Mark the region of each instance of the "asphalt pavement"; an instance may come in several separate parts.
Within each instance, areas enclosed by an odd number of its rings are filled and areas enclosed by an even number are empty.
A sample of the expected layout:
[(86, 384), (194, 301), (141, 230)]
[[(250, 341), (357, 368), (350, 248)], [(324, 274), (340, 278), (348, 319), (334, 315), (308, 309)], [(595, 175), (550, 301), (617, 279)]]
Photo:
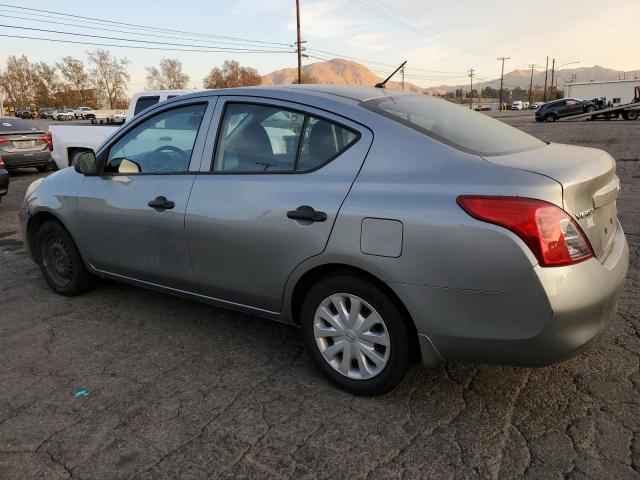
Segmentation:
[(434, 478), (640, 479), (640, 122), (622, 121), (536, 124), (530, 112), (503, 119), (544, 140), (603, 148), (616, 157), (623, 188), (618, 211), (630, 245), (631, 263), (616, 322), (592, 348), (567, 362), (546, 368), (530, 369), (450, 362), (430, 371), (417, 365), (399, 387), (385, 396), (370, 398), (353, 397), (328, 384), (311, 363), (296, 328), (117, 283), (104, 282), (92, 292), (76, 298), (57, 297), (46, 285), (34, 263), (25, 256), (19, 232), (18, 210), (28, 184), (41, 175), (26, 171), (13, 174), (9, 194), (0, 204), (0, 479), (162, 479), (219, 478)]

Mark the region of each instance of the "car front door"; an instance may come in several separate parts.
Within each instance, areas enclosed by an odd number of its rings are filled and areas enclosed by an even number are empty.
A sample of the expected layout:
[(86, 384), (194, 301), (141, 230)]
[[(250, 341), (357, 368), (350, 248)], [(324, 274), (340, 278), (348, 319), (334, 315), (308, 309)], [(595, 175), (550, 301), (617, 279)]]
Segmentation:
[(98, 160), (102, 165), (102, 174), (94, 176), (87, 176), (81, 188), (78, 201), (79, 220), (82, 227), (79, 242), (85, 258), (94, 268), (109, 274), (177, 289), (192, 291), (194, 284), (184, 231), (184, 218), (188, 199), (200, 162), (207, 129), (216, 101), (203, 97), (155, 109), (131, 125), (98, 152)]
[(202, 164), (204, 168), (208, 156), (212, 165), (196, 178), (187, 210), (186, 231), (196, 282), (202, 294), (220, 300), (273, 312), (281, 311), (283, 290), (288, 277), (297, 265), (324, 250), (339, 209), (359, 171), (372, 141), (372, 133), (363, 126), (326, 112), (274, 100), (249, 100), (243, 97), (229, 97), (219, 100), (212, 125), (217, 124), (217, 142), (210, 138)]

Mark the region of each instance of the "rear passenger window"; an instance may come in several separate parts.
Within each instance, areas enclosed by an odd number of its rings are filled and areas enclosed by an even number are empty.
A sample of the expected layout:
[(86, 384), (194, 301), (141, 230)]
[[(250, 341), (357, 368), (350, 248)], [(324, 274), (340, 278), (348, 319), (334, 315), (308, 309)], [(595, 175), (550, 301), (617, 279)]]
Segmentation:
[(354, 132), (331, 122), (311, 116), (308, 119), (304, 134), (303, 142), (297, 167), (298, 171), (312, 170), (320, 166), (334, 158), (348, 147), (357, 137)]
[(265, 173), (302, 172), (314, 169), (333, 159), (349, 147), (358, 138), (356, 133), (332, 122), (299, 112), (270, 106), (238, 103), (227, 105), (220, 129), (213, 166), (214, 172), (245, 173)]

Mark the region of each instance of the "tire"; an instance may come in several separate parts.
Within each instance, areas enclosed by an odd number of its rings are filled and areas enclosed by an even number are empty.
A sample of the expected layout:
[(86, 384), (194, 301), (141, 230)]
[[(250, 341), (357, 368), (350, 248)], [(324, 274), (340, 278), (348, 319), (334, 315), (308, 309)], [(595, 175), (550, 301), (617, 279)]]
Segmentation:
[(38, 166), (36, 167), (37, 171), (41, 173), (45, 172), (49, 170), (49, 165), (47, 164), (48, 165)]
[[(410, 366), (412, 346), (407, 327), (400, 311), (385, 292), (362, 277), (350, 274), (335, 274), (322, 279), (309, 290), (301, 308), (301, 325), (305, 346), (319, 369), (329, 380), (350, 393), (357, 395), (378, 395), (389, 391), (401, 382)], [(344, 325), (332, 301), (332, 297), (348, 311), (355, 307), (355, 301), (361, 300), (358, 319), (362, 319), (361, 330), (354, 324)], [(344, 362), (347, 347), (352, 362)], [(325, 320), (327, 314), (331, 315), (332, 324)]]
[(37, 262), (45, 279), (49, 285), (56, 293), (66, 296), (74, 296), (88, 291), (95, 286), (96, 278), (89, 273), (72, 238), (63, 226), (55, 220), (49, 220), (42, 224), (36, 233), (35, 249)]
[(587, 112), (594, 112), (596, 109), (594, 105), (589, 105), (587, 108)]
[(547, 122), (555, 122), (557, 119), (556, 115), (552, 114), (549, 114), (545, 116), (544, 121)]
[(636, 110), (632, 110), (627, 112), (627, 118), (624, 118), (633, 121), (637, 120), (640, 116), (640, 111)]

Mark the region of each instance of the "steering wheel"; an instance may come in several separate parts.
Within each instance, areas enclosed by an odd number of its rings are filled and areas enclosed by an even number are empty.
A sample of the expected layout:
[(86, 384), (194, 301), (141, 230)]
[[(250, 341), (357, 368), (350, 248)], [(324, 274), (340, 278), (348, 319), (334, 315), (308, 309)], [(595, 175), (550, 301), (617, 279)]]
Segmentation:
[(179, 155), (179, 160), (182, 161), (186, 161), (188, 160), (186, 152), (185, 152), (179, 148), (171, 145), (166, 145), (158, 148), (153, 152), (153, 155), (160, 154), (164, 152), (173, 152)]

